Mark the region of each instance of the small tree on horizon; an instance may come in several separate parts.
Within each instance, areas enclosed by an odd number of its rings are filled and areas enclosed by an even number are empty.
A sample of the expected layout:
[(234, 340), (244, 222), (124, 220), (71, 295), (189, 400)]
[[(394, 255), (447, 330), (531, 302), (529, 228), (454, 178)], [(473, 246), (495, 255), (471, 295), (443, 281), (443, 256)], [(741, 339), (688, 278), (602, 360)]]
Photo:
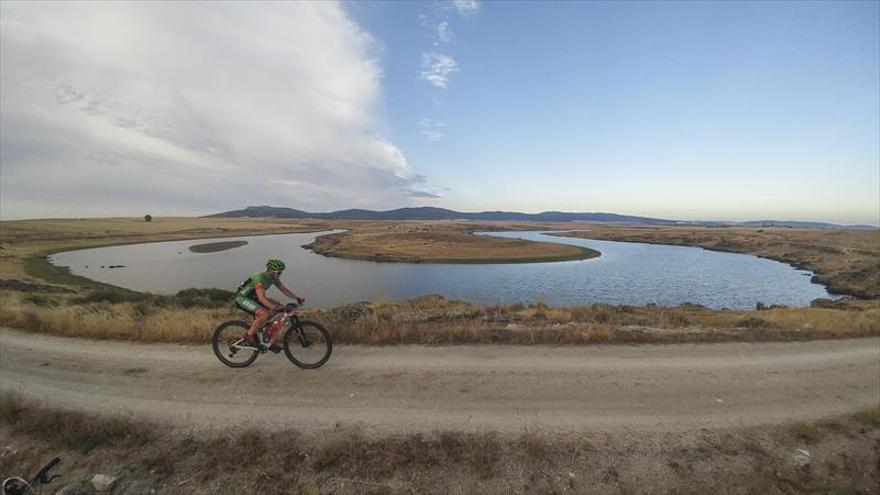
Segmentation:
[(151, 222), (153, 218), (150, 214), (146, 214), (144, 217), (145, 222)]

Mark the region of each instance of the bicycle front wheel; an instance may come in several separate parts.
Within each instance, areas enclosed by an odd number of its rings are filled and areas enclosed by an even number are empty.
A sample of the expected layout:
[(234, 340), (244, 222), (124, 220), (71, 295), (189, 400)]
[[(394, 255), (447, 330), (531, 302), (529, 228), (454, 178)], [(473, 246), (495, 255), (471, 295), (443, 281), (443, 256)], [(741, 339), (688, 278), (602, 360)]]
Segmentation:
[(213, 349), (216, 356), (222, 363), (230, 367), (238, 368), (247, 366), (254, 362), (258, 356), (258, 351), (238, 347), (250, 326), (247, 322), (241, 321), (228, 321), (218, 326), (213, 335), (212, 343)]
[(318, 368), (327, 362), (332, 352), (332, 340), (328, 331), (321, 325), (315, 322), (307, 321), (302, 321), (295, 325), (291, 326), (284, 336), (284, 351), (289, 360), (294, 364), (302, 368), (309, 369)]

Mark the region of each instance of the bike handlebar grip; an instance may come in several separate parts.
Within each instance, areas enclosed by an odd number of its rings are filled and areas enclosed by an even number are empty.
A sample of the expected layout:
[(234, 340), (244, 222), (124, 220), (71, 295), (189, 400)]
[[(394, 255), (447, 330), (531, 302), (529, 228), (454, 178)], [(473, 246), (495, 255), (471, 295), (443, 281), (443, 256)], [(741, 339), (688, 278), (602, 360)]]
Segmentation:
[(62, 461), (59, 457), (56, 457), (41, 469), (35, 477), (34, 479), (38, 479), (43, 482), (46, 482), (46, 476), (51, 469)]

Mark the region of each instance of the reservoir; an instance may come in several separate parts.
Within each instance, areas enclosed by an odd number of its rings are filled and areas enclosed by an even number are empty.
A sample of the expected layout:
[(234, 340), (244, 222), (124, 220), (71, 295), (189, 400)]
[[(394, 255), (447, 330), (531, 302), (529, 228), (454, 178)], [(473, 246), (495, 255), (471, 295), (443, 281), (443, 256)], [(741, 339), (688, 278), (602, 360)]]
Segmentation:
[[(757, 302), (806, 307), (814, 298), (831, 298), (824, 286), (811, 283), (809, 271), (796, 269), (786, 264), (749, 255), (710, 251), (699, 248), (556, 237), (540, 232), (491, 232), (487, 235), (584, 246), (601, 252), (601, 257), (576, 261), (512, 264), (474, 264), (382, 263), (321, 256), (300, 247), (326, 232), (226, 238), (217, 241), (247, 241), (246, 245), (219, 252), (191, 252), (189, 246), (213, 242), (207, 239), (115, 246), (59, 253), (49, 257), (52, 264), (69, 267), (71, 272), (94, 280), (139, 291), (170, 294), (189, 287), (235, 289), (245, 278), (263, 269), (266, 259), (281, 258), (288, 265), (281, 281), (307, 300), (307, 306), (332, 307), (365, 300), (403, 300), (431, 293), (482, 304), (545, 302), (552, 305), (576, 305), (596, 303), (640, 305), (651, 303), (673, 305), (689, 302), (713, 308), (754, 309)], [(273, 287), (269, 296), (284, 301), (283, 296)]]

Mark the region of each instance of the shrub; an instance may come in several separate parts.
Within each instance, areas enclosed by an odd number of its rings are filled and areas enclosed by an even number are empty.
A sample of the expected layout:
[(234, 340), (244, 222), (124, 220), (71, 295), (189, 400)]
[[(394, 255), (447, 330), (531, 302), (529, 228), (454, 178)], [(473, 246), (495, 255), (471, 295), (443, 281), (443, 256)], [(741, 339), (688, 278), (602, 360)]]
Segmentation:
[(149, 294), (143, 294), (131, 291), (116, 289), (101, 289), (92, 292), (87, 295), (75, 298), (71, 301), (75, 304), (84, 304), (107, 303), (114, 304), (130, 302), (140, 302), (149, 298)]
[(754, 316), (747, 316), (737, 321), (737, 326), (747, 328), (768, 328), (773, 326), (770, 322), (762, 318)]
[(177, 292), (173, 299), (174, 304), (183, 308), (198, 307), (212, 308), (231, 304), (235, 295), (233, 292), (221, 289), (212, 288), (206, 289), (190, 288)]

